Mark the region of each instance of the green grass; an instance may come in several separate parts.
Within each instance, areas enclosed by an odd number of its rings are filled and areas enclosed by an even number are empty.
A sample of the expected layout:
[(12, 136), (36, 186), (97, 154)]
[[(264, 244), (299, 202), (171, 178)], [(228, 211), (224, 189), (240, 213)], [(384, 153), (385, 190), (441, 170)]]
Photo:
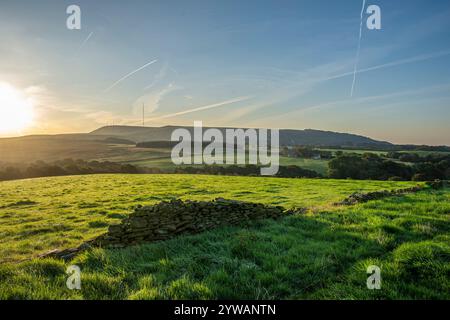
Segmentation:
[[(278, 221), (265, 221), (255, 222), (245, 227), (223, 228), (194, 236), (187, 236), (163, 242), (113, 250), (95, 249), (82, 254), (69, 264), (78, 264), (82, 271), (82, 291), (71, 291), (65, 288), (67, 263), (50, 259), (36, 260), (15, 266), (7, 265), (0, 266), (0, 298), (55, 299), (450, 299), (450, 238), (449, 233), (450, 191), (427, 191), (412, 195), (384, 199), (356, 206), (318, 212), (314, 214), (287, 217)], [(382, 289), (373, 291), (366, 288), (366, 270), (369, 265), (381, 266)]]
[(450, 153), (450, 152), (444, 151), (422, 151), (418, 150), (420, 151), (398, 151), (401, 153), (411, 153), (416, 154), (422, 157), (425, 157), (431, 155), (449, 155)]
[(382, 189), (401, 188), (415, 184), (408, 182), (397, 182), (334, 180), (265, 178), (257, 177), (238, 177), (194, 175), (119, 175), (94, 175), (45, 178), (0, 182), (0, 262), (17, 261), (53, 249), (75, 246), (86, 240), (93, 238), (105, 232), (109, 224), (117, 223), (138, 204), (147, 205), (174, 198), (208, 200), (220, 197), (278, 205), (289, 207), (322, 206), (342, 199), (354, 191), (372, 191)]
[[(155, 153), (151, 156), (146, 157), (133, 159), (123, 158), (117, 157), (119, 158), (108, 159), (111, 160), (126, 163), (138, 166), (155, 168), (166, 169), (174, 169), (180, 165), (174, 165), (170, 157), (170, 153), (164, 154)], [(280, 156), (280, 166), (296, 165), (304, 169), (312, 170), (325, 176), (327, 174), (328, 166), (328, 160), (318, 160), (299, 158), (292, 158), (288, 157)], [(195, 167), (196, 165), (182, 165), (182, 167)], [(205, 165), (197, 165), (198, 167), (202, 167)], [(220, 166), (228, 166), (224, 164)], [(107, 159), (99, 159), (102, 160), (109, 160)]]
[(388, 154), (387, 153), (387, 151), (369, 150), (351, 149), (342, 149), (324, 148), (316, 148), (323, 151), (329, 151), (333, 153), (335, 156), (336, 152), (338, 152), (340, 151), (344, 153), (353, 153), (360, 154), (369, 153), (373, 153), (379, 155), (379, 156)]
[(325, 176), (327, 175), (328, 168), (328, 164), (329, 160), (318, 160), (302, 158), (298, 158), (280, 157), (280, 165), (285, 166), (291, 165), (295, 165), (300, 167), (304, 169), (312, 170)]
[[(356, 154), (372, 153), (376, 154), (380, 156), (383, 155), (387, 155), (388, 151), (367, 150), (351, 149), (343, 149), (323, 148), (316, 148), (325, 151), (330, 151), (334, 154), (339, 151), (341, 151), (344, 153), (358, 153)], [(394, 151), (396, 152), (403, 153), (416, 154), (423, 157), (426, 156), (435, 154), (436, 155), (446, 155), (450, 154), (450, 152), (444, 151), (431, 151), (409, 150), (405, 150), (403, 151)]]
[[(368, 191), (403, 188), (414, 184), (407, 182), (295, 179), (175, 175), (98, 175), (88, 176), (48, 178), (6, 182), (0, 183), (0, 255), (4, 263), (0, 265), (0, 299), (369, 299), (450, 299), (450, 190), (435, 191), (428, 190), (399, 197), (393, 197), (349, 207), (337, 207), (329, 205), (355, 191)], [(150, 204), (173, 197), (203, 200), (222, 197), (293, 207), (304, 206), (312, 208), (307, 214), (287, 217), (276, 221), (266, 220), (239, 227), (225, 227), (194, 236), (184, 236), (168, 241), (120, 249), (94, 249), (84, 253), (68, 263), (50, 259), (41, 259), (18, 263), (11, 263), (49, 249), (70, 247), (104, 232), (109, 223), (118, 223), (136, 204)], [(71, 291), (66, 288), (66, 268), (71, 264), (80, 265), (82, 272), (82, 291)], [(366, 267), (373, 264), (382, 268), (382, 289), (373, 291), (366, 289)]]

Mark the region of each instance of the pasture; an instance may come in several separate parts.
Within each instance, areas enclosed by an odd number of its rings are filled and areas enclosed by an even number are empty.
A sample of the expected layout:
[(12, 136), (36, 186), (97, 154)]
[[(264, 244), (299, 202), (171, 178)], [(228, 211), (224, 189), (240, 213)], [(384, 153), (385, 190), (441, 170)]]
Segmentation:
[[(450, 272), (450, 193), (448, 189), (437, 191), (429, 189), (417, 193), (374, 201), (349, 207), (331, 205), (355, 191), (366, 192), (378, 190), (404, 188), (417, 184), (410, 182), (398, 182), (279, 178), (178, 175), (94, 175), (35, 179), (0, 182), (0, 257), (0, 299), (419, 299), (448, 299)], [(307, 213), (276, 220), (256, 221), (242, 227), (222, 227), (198, 235), (182, 236), (171, 240), (118, 249), (90, 249), (69, 262), (50, 259), (35, 259), (24, 261), (50, 249), (74, 247), (105, 232), (109, 224), (117, 224), (138, 204), (146, 205), (173, 198), (207, 200), (218, 197), (257, 202), (287, 207), (308, 207)], [(79, 265), (82, 271), (82, 291), (72, 291), (66, 288), (66, 269), (71, 264)], [(382, 290), (371, 291), (366, 288), (366, 269), (370, 264), (382, 267)]]

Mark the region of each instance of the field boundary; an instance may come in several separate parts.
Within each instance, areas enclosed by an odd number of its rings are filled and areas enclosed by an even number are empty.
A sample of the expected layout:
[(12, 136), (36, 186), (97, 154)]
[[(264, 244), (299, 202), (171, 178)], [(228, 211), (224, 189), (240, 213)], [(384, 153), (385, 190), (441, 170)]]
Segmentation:
[(387, 190), (377, 191), (365, 193), (354, 193), (347, 197), (343, 200), (334, 204), (337, 206), (341, 205), (348, 206), (363, 203), (374, 200), (378, 200), (389, 197), (398, 196), (404, 195), (410, 193), (414, 193), (425, 190), (430, 188), (435, 189), (441, 189), (447, 187), (448, 184), (447, 181), (435, 181), (431, 182), (427, 182), (423, 185), (418, 185), (413, 187), (401, 189), (393, 190)]

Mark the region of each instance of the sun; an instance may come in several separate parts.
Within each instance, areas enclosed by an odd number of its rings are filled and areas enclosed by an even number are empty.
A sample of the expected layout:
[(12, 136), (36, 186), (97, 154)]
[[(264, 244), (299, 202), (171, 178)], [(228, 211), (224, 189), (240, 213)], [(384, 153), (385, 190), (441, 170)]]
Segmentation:
[(33, 104), (31, 98), (27, 97), (24, 93), (10, 85), (9, 84), (0, 82), (0, 134), (10, 134), (19, 133), (32, 124), (33, 118)]

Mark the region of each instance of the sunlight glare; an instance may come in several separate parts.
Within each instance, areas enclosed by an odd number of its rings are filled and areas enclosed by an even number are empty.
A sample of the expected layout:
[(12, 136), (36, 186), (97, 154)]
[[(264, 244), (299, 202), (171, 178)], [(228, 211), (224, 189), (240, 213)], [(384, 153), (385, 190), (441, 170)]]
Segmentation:
[(20, 131), (25, 129), (32, 123), (33, 117), (33, 104), (31, 98), (28, 97), (22, 92), (7, 83), (0, 82), (0, 134), (9, 134), (20, 133)]

